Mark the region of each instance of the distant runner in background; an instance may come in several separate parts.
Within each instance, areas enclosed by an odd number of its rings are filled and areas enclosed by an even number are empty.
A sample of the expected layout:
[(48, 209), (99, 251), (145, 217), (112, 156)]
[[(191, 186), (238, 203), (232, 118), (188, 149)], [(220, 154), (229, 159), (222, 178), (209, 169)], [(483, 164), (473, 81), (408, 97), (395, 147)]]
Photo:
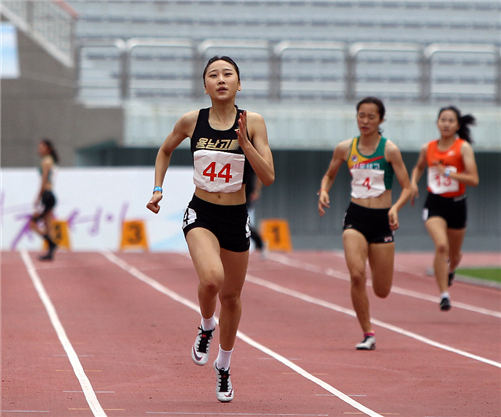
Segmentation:
[(422, 147), (417, 163), (412, 172), (411, 181), (412, 191), (411, 204), (414, 205), (415, 200), (418, 196), (418, 182), (427, 166), (428, 170), (427, 184), (428, 194), (424, 207), (423, 218), (427, 229), (435, 245), (434, 272), (440, 292), (440, 310), (445, 311), (451, 310), (451, 302), (448, 287), (452, 285), (455, 275), (455, 271), (462, 259), (462, 247), (466, 231), (467, 221), (466, 186), (476, 187), (479, 182), (478, 172), (473, 150), (471, 145), (472, 141), (469, 125), (474, 124), (475, 118), (470, 115), (461, 116), (460, 110), (453, 106), (441, 108), (438, 115), (437, 126), (440, 133), (440, 138), (432, 141)]
[(52, 237), (53, 229), (52, 224), (53, 214), (53, 210), (56, 204), (56, 199), (53, 193), (53, 185), (55, 174), (56, 165), (59, 161), (58, 155), (52, 142), (48, 139), (44, 139), (39, 142), (38, 149), (38, 153), (41, 159), (39, 168), (41, 179), (40, 190), (36, 197), (35, 204), (38, 208), (36, 212), (32, 217), (30, 224), (31, 229), (44, 238), (48, 245), (48, 252), (44, 255), (38, 258), (43, 261), (48, 261), (53, 260), (54, 252), (58, 248)]

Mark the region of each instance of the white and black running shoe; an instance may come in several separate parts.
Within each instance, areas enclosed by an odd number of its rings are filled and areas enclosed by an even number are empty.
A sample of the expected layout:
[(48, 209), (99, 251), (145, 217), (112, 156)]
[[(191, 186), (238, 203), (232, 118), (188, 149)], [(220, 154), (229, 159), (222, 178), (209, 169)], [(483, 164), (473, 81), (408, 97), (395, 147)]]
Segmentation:
[(191, 355), (193, 360), (196, 364), (201, 366), (206, 364), (209, 358), (210, 345), (213, 337), (214, 329), (210, 330), (203, 330), (202, 327), (199, 327), (199, 332), (196, 339), (191, 351)]
[(369, 335), (367, 335), (364, 339), (363, 341), (356, 345), (356, 349), (359, 350), (374, 350), (376, 347), (376, 341), (375, 336)]
[(443, 311), (448, 311), (451, 309), (451, 305), (450, 298), (448, 297), (442, 297), (440, 303), (440, 309)]
[(221, 402), (230, 402), (234, 397), (234, 392), (230, 378), (229, 369), (227, 370), (217, 368), (217, 359), (213, 366), (217, 376), (217, 382), (216, 393), (217, 399)]

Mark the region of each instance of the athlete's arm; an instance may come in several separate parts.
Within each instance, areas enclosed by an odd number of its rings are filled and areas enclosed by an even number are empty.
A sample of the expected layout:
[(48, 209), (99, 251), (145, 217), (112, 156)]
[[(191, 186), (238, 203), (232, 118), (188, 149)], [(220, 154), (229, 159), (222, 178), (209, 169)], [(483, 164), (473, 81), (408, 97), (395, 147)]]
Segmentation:
[(449, 172), (449, 177), (468, 186), (474, 187), (478, 186), (479, 182), (479, 178), (477, 166), (473, 150), (469, 143), (464, 142), (461, 148), (461, 153), (465, 167), (465, 171), (462, 173)]
[[(477, 166), (475, 160), (473, 149), (469, 143), (465, 142), (461, 148), (461, 154), (465, 167), (465, 171), (461, 173), (454, 172), (450, 171), (448, 177), (468, 186), (475, 187), (478, 185), (479, 181), (478, 171)], [(441, 163), (437, 163), (435, 166), (438, 171), (441, 175), (445, 175), (447, 167)]]
[(392, 205), (388, 213), (390, 228), (392, 230), (397, 230), (399, 226), (398, 213), (411, 197), (412, 191), (408, 173), (402, 158), (401, 153), (397, 146), (390, 141), (387, 141), (385, 149), (385, 158), (392, 166), (398, 181), (402, 189), (399, 197), (395, 204)]
[(415, 199), (419, 197), (419, 190), (417, 185), (423, 173), (426, 168), (426, 155), (428, 146), (427, 144), (422, 147), (416, 164), (412, 171), (411, 180), (412, 195), (411, 196), (411, 205), (414, 207)]
[(321, 218), (325, 213), (325, 208), (329, 208), (330, 201), (328, 193), (333, 184), (341, 166), (347, 159), (352, 141), (351, 140), (347, 140), (340, 143), (335, 149), (328, 168), (321, 181), (320, 189), (318, 193), (319, 196), (318, 205), (319, 214)]
[[(259, 180), (266, 186), (271, 185), (275, 179), (275, 175), (273, 159), (268, 140), (266, 125), (262, 116), (256, 113), (244, 111), (238, 120), (239, 128), (237, 132), (239, 145), (243, 150)], [(247, 131), (250, 137), (248, 138)]]
[[(186, 138), (193, 134), (194, 129), (198, 116), (199, 111), (192, 111), (182, 116), (176, 123), (172, 131), (161, 145), (157, 154), (155, 165), (155, 179), (154, 186), (162, 187), (167, 169), (169, 168), (172, 153), (181, 143)], [(146, 208), (157, 214), (160, 209), (159, 203), (163, 196), (160, 191), (155, 191)]]

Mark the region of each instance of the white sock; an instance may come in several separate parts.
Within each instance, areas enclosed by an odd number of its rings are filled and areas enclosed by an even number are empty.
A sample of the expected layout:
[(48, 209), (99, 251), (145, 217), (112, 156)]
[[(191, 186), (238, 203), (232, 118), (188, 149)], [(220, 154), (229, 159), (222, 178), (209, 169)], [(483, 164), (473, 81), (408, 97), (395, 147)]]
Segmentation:
[(446, 290), (446, 292), (443, 292), (441, 295), (441, 299), (445, 298), (449, 298), (449, 294)]
[(223, 350), (219, 344), (219, 351), (218, 356), (216, 360), (216, 365), (218, 369), (221, 369), (228, 370), (230, 366), (231, 357), (233, 350), (227, 351)]
[(216, 325), (215, 314), (211, 317), (212, 318), (206, 319), (202, 316), (202, 318), (201, 325), (203, 330), (211, 330), (215, 329)]

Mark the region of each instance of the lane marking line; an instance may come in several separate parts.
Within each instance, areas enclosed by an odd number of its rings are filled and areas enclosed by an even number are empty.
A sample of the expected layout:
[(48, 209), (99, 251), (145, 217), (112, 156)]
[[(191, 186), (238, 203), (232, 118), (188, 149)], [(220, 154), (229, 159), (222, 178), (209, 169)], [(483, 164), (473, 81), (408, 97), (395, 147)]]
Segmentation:
[[(175, 415), (201, 415), (206, 416), (206, 415), (229, 416), (279, 416), (277, 417), (284, 416), (288, 416), (309, 417), (328, 417), (330, 414), (285, 414), (281, 413), (275, 414), (268, 414), (258, 413), (260, 414), (252, 413), (210, 413), (188, 412), (146, 412), (146, 414), (152, 414)], [(356, 414), (361, 414), (360, 412)]]
[[(268, 258), (276, 262), (292, 267), (318, 273), (323, 274), (346, 281), (350, 282), (350, 277), (349, 273), (339, 271), (329, 268), (324, 269), (301, 261), (293, 260), (284, 255), (274, 254), (268, 254)], [(426, 294), (411, 290), (405, 289), (397, 286), (393, 286), (390, 292), (436, 303), (440, 301), (439, 297)], [(453, 301), (453, 307), (499, 318), (501, 318), (501, 312), (496, 311), (483, 308), (455, 301)], [(367, 280), (367, 286), (372, 286), (371, 282)]]
[[(246, 335), (240, 331), (237, 331), (237, 337), (243, 341), (270, 356), (274, 358), (300, 375), (323, 388), (354, 408), (372, 417), (382, 417), (381, 415), (355, 401), (351, 398), (322, 380), (314, 376), (284, 357), (261, 344)], [(149, 285), (158, 291), (186, 306), (200, 314), (200, 310), (198, 305), (172, 291), (155, 280), (148, 276), (110, 252), (101, 252), (104, 257), (141, 281)]]
[(51, 322), (72, 366), (74, 372), (83, 390), (87, 402), (94, 416), (99, 417), (107, 417), (98, 400), (90, 382), (86, 375), (75, 351), (62, 325), (55, 308), (48, 295), (29, 255), (24, 249), (20, 253), (28, 273), (39, 296), (47, 312)]
[[(247, 274), (246, 281), (253, 283), (283, 294), (323, 307), (355, 317), (356, 317), (355, 311), (299, 292), (259, 278)], [(469, 353), (465, 351), (437, 342), (425, 337), (377, 319), (371, 318), (371, 322), (379, 326), (422, 342), (426, 344), (482, 362), (496, 367), (501, 368), (501, 363)]]

